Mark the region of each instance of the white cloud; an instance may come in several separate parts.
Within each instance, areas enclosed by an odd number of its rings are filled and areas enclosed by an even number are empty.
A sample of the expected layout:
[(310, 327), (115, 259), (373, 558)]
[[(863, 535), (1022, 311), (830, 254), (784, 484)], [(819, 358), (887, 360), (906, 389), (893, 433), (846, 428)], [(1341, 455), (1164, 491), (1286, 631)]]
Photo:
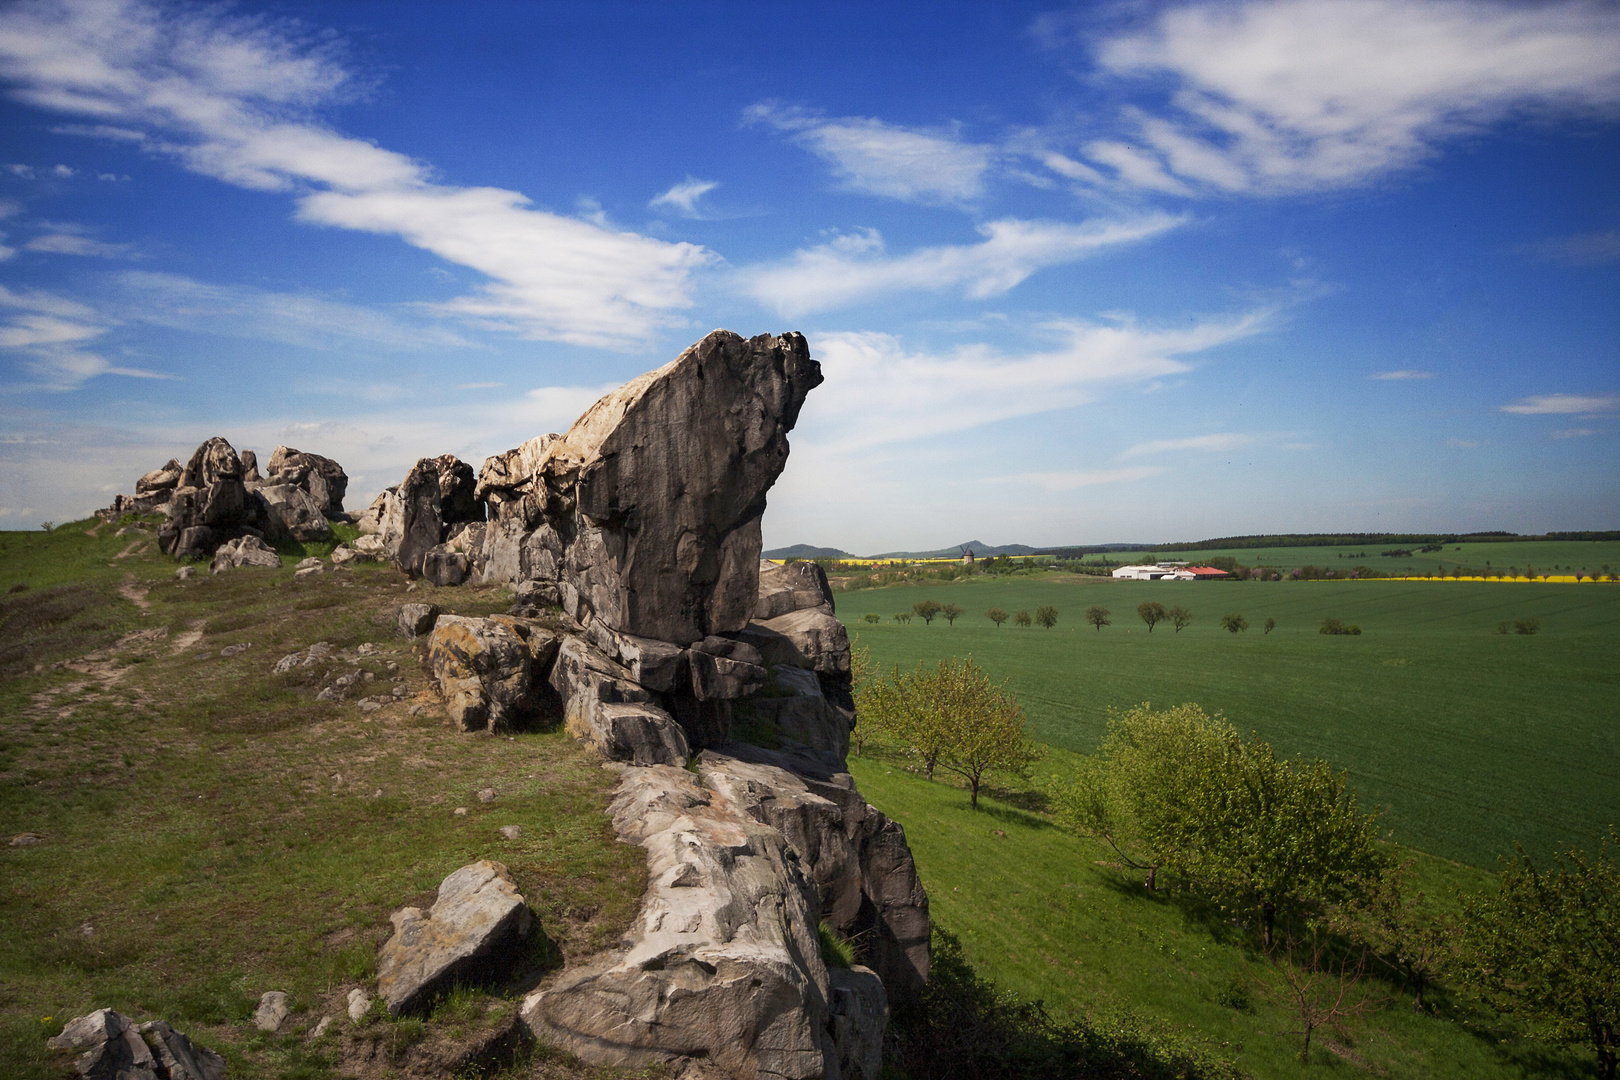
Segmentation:
[(322, 126), (309, 110), (350, 91), (353, 80), (337, 60), (337, 46), (299, 39), (287, 25), (194, 7), (163, 7), (134, 0), (52, 0), (0, 12), (0, 77), (14, 86), (14, 96), (43, 109), (88, 118), (84, 133), (138, 142), (149, 150), (176, 156), (190, 169), (241, 187), (293, 193), (305, 222), (397, 236), (449, 261), (473, 268), (492, 279), (482, 290), (440, 306), (439, 310), (525, 336), (607, 347), (631, 347), (660, 329), (681, 322), (675, 312), (690, 305), (689, 276), (714, 257), (697, 245), (664, 242), (532, 208), (520, 192), (435, 184), (425, 164)]
[(14, 164), (5, 165), (6, 170), (13, 175), (26, 179), (32, 179), (35, 173), (32, 167), (25, 164)]
[(1047, 351), (1010, 355), (979, 343), (940, 354), (910, 351), (892, 335), (868, 332), (818, 334), (813, 344), (827, 381), (806, 406), (796, 438), (845, 451), (963, 431), (991, 423), (1084, 404), (1109, 387), (1141, 383), (1191, 370), (1186, 358), (1262, 331), (1270, 312), (1258, 311), (1234, 317), (1208, 320), (1180, 329), (1151, 329), (1123, 320), (1111, 326), (1076, 322), (1049, 323), (1042, 328), (1057, 344)]
[(1368, 377), (1376, 380), (1395, 381), (1425, 380), (1434, 378), (1434, 372), (1410, 369), (1394, 370), (1374, 373)]
[(1032, 472), (985, 478), (980, 482), (999, 484), (1025, 484), (1039, 487), (1050, 493), (1106, 484), (1141, 481), (1164, 472), (1164, 468), (1147, 466), (1132, 467), (1104, 470), (1084, 471)]
[(704, 216), (697, 206), (697, 202), (702, 196), (718, 187), (719, 182), (701, 180), (688, 176), (684, 181), (675, 185), (667, 191), (653, 198), (648, 204), (651, 209), (666, 206), (689, 218), (699, 219)]
[(1554, 394), (1528, 397), (1514, 403), (1502, 406), (1500, 411), (1516, 414), (1533, 415), (1556, 414), (1600, 414), (1620, 410), (1620, 394), (1577, 395), (1573, 394)]
[(88, 379), (103, 375), (166, 379), (174, 376), (150, 370), (116, 365), (83, 347), (106, 333), (110, 323), (94, 310), (78, 302), (36, 290), (15, 292), (0, 284), (0, 349), (20, 353), (35, 381), (24, 388), (55, 390), (72, 390)]
[(1101, 67), (1114, 75), (1169, 77), (1172, 107), (1164, 116), (1127, 111), (1128, 141), (1100, 140), (1087, 148), (1086, 157), (1114, 169), (1121, 184), (1152, 189), (1274, 193), (1330, 189), (1364, 183), (1423, 161), (1444, 139), (1516, 113), (1582, 113), (1611, 110), (1620, 100), (1620, 7), (1579, 0), (1532, 4), (1476, 0), (1249, 0), (1239, 3), (1199, 3), (1164, 8), (1148, 29), (1103, 41), (1096, 50)]
[(31, 252), (114, 258), (130, 257), (134, 247), (126, 244), (111, 244), (92, 240), (86, 237), (59, 233), (36, 237), (25, 244), (23, 249)]
[(1559, 440), (1588, 437), (1597, 433), (1594, 429), (1586, 428), (1572, 428), (1554, 431), (1548, 434), (1550, 439)]
[(52, 170), (52, 174), (57, 177), (65, 179), (73, 177), (77, 171), (63, 164), (57, 164)]
[(471, 382), (469, 383), (459, 384), (454, 388), (460, 390), (473, 390), (498, 388), (505, 385), (501, 382)]
[(1123, 452), (1121, 456), (1126, 458), (1150, 454), (1189, 450), (1209, 452), (1222, 452), (1255, 442), (1258, 436), (1242, 433), (1216, 433), (1207, 435), (1170, 440), (1157, 440), (1134, 445)]
[(331, 350), (361, 347), (391, 351), (416, 351), (426, 348), (470, 348), (470, 342), (451, 331), (384, 311), (329, 300), (306, 294), (277, 292), (246, 286), (212, 285), (174, 274), (128, 271), (115, 277), (114, 303), (118, 319), (225, 337), (276, 341), (301, 347)]
[(764, 102), (745, 109), (745, 120), (763, 123), (792, 134), (794, 140), (833, 165), (836, 174), (849, 189), (901, 200), (935, 204), (953, 204), (972, 202), (984, 193), (986, 175), (999, 154), (994, 147), (961, 141), (956, 130), (929, 130), (905, 128), (867, 117), (826, 118), (807, 111)]
[(1165, 214), (1150, 214), (1128, 219), (1093, 221), (1081, 224), (1006, 219), (985, 224), (978, 229), (986, 239), (978, 244), (923, 248), (904, 256), (886, 257), (881, 236), (875, 230), (839, 237), (830, 243), (796, 253), (792, 259), (778, 264), (743, 268), (737, 274), (738, 288), (791, 317), (895, 292), (918, 290), (936, 291), (959, 288), (970, 298), (982, 299), (1007, 292), (1039, 269), (1077, 260), (1102, 249), (1145, 240), (1176, 227), (1185, 219)]

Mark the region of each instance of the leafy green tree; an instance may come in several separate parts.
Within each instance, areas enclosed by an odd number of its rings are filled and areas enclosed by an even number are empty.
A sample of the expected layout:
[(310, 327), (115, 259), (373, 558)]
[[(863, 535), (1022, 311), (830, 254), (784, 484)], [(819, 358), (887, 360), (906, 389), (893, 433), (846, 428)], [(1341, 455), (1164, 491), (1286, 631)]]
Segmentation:
[(868, 613), (864, 615), (864, 621), (869, 624), (875, 624), (881, 621), (881, 616), (874, 613)]
[(1570, 848), (1545, 872), (1539, 871), (1521, 847), (1502, 872), (1497, 894), (1464, 899), (1464, 978), (1493, 1005), (1522, 1019), (1537, 1038), (1558, 1043), (1590, 1046), (1597, 1055), (1599, 1077), (1614, 1080), (1620, 1060), (1620, 878), (1620, 834), (1612, 826), (1595, 860)]
[(1168, 615), (1174, 626), (1176, 632), (1178, 633), (1189, 625), (1192, 620), (1192, 613), (1187, 609), (1177, 605), (1169, 610)]
[(945, 603), (940, 608), (940, 614), (947, 619), (949, 625), (954, 626), (954, 621), (964, 613), (965, 609), (954, 603)]
[(1037, 608), (1035, 615), (1035, 621), (1048, 630), (1055, 626), (1058, 620), (1059, 612), (1054, 606), (1044, 605)]
[(1027, 628), (1033, 623), (1029, 613), (1026, 609), (1021, 609), (1013, 616), (1013, 620), (1016, 626)]
[(1382, 875), (1364, 884), (1357, 897), (1336, 912), (1332, 921), (1341, 932), (1370, 946), (1376, 959), (1402, 979), (1405, 986), (1413, 993), (1413, 1009), (1424, 1012), (1424, 993), (1439, 969), (1452, 954), (1457, 936), (1457, 926), (1429, 902), (1424, 891), (1411, 892), (1410, 881), (1416, 860), (1410, 858), (1398, 864), (1391, 864)]
[(887, 679), (866, 680), (857, 705), (877, 718), (878, 726), (900, 738), (922, 762), (930, 780), (938, 767), (962, 776), (969, 786), (971, 807), (977, 810), (977, 800), (985, 775), (993, 770), (1020, 774), (1043, 753), (1041, 746), (1030, 738), (1020, 706), (1003, 684), (993, 684), (986, 673), (969, 659), (946, 658), (932, 671), (921, 664), (912, 672), (901, 672), (897, 666)]
[(990, 619), (998, 628), (1011, 617), (1008, 612), (999, 608), (993, 607), (986, 612), (986, 617)]
[(1099, 632), (1104, 626), (1111, 625), (1110, 612), (1108, 608), (1099, 605), (1095, 605), (1088, 608), (1085, 615), (1086, 621), (1093, 625)]
[(1267, 635), (1275, 629), (1276, 621), (1273, 617), (1268, 617), (1263, 624), (1263, 633)]
[(930, 598), (913, 604), (912, 609), (913, 613), (922, 618), (926, 624), (931, 625), (932, 619), (941, 612), (941, 605)]
[(1164, 606), (1160, 602), (1148, 601), (1139, 605), (1137, 609), (1138, 615), (1147, 626), (1151, 634), (1157, 623), (1167, 619), (1169, 614)]
[(910, 613), (901, 612), (893, 615), (893, 622), (908, 624), (911, 622), (912, 616)]
[(1221, 618), (1221, 626), (1226, 629), (1234, 635), (1247, 629), (1249, 624), (1245, 618), (1239, 613), (1229, 613)]

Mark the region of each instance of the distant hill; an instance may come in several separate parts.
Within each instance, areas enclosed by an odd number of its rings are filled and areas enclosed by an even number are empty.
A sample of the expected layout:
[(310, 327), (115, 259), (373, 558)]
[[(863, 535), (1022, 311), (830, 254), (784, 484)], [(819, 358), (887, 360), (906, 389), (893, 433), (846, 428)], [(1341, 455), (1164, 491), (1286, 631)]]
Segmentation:
[(762, 558), (773, 560), (792, 559), (848, 559), (857, 557), (840, 549), (802, 544), (763, 551)]

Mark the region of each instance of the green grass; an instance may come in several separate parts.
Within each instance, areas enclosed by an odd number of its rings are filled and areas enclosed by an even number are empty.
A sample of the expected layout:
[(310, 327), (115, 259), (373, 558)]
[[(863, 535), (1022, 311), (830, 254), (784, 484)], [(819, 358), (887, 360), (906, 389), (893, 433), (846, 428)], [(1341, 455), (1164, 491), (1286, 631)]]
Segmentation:
[[(1594, 585), (1391, 582), (1165, 583), (1078, 579), (1052, 574), (1009, 580), (981, 579), (838, 594), (839, 615), (882, 668), (970, 654), (996, 678), (1009, 680), (1041, 741), (1075, 752), (1092, 753), (1103, 734), (1108, 710), (1149, 701), (1162, 707), (1189, 701), (1223, 712), (1241, 730), (1254, 731), (1286, 753), (1320, 756), (1347, 770), (1365, 805), (1387, 808), (1385, 823), (1400, 843), (1487, 868), (1517, 840), (1539, 857), (1569, 843), (1592, 849), (1607, 826), (1620, 821), (1620, 674), (1613, 663), (1620, 640), (1620, 587)], [(926, 597), (958, 603), (969, 612), (956, 623), (896, 625), (889, 616)], [(982, 613), (994, 605), (1010, 611), (1057, 606), (1061, 619), (1055, 630), (996, 628)], [(1148, 599), (1189, 607), (1195, 622), (1180, 634), (1162, 623), (1151, 635), (1134, 611)], [(1534, 636), (1494, 634), (1498, 621), (1539, 617), (1543, 630)], [(1362, 626), (1361, 636), (1323, 636), (1316, 631), (1327, 615)], [(1098, 603), (1111, 609), (1114, 624), (1098, 632), (1082, 621), (1085, 609)], [(1252, 628), (1236, 636), (1219, 629), (1222, 614), (1243, 612)], [(864, 612), (880, 613), (887, 621), (868, 626)], [(1267, 616), (1278, 622), (1269, 636), (1260, 627)]]
[[(451, 1054), (458, 1039), (476, 1034), (471, 1014), (509, 1012), (521, 986), (486, 990), (476, 1009), (462, 997), (433, 1018), (351, 1029), (344, 1015), (347, 989), (368, 984), (392, 910), (430, 903), (439, 880), (459, 866), (488, 857), (507, 864), (545, 931), (526, 959), (527, 977), (614, 943), (634, 916), (646, 878), (642, 853), (616, 841), (603, 811), (615, 778), (561, 730), (494, 738), (451, 731), (430, 686), (421, 648), (396, 636), (398, 604), (420, 598), (393, 569), (373, 563), (294, 582), (291, 565), (175, 580), (173, 562), (153, 553), (150, 533), (116, 537), (82, 522), (48, 534), (0, 534), (9, 573), (29, 588), (0, 596), (0, 838), (36, 832), (45, 842), (0, 849), (0, 1074), (25, 1080), (62, 1075), (42, 1043), (70, 1017), (107, 1005), (140, 1019), (163, 1018), (227, 1057), (233, 1076), (331, 1078), (368, 1053), (403, 1069), (411, 1055)], [(401, 684), (405, 698), (369, 714), (348, 703), (315, 701), (322, 667), (273, 675), (275, 660), (318, 639), (349, 649), (369, 643), (369, 655), (333, 667), (368, 672), (361, 694), (381, 694)], [(298, 1015), (275, 1037), (246, 1024), (261, 992), (287, 990)], [(434, 591), (431, 599), (462, 614), (483, 614), (511, 603), (502, 589)], [(343, 1021), (320, 1045), (307, 1045), (303, 1031), (325, 1013)], [(545, 1075), (585, 1075), (564, 1060)], [(524, 830), (515, 842), (497, 832), (512, 823)], [(488, 786), (499, 794), (486, 805), (474, 793)], [(116, 559), (135, 540), (147, 548)]]
[[(1308, 1068), (1302, 1067), (1278, 969), (1255, 952), (1244, 934), (1212, 912), (1173, 893), (1147, 894), (1139, 881), (1116, 870), (1105, 846), (1054, 828), (1048, 819), (1000, 798), (981, 799), (982, 810), (970, 811), (966, 792), (948, 783), (924, 781), (894, 756), (869, 748), (865, 757), (851, 757), (850, 768), (865, 798), (903, 824), (928, 894), (934, 923), (960, 936), (968, 961), (1007, 990), (1044, 1001), (1055, 1014), (1103, 1021), (1128, 1013), (1266, 1080), (1331, 1074), (1376, 1075), (1417, 1080), (1589, 1075), (1586, 1059), (1521, 1041), (1493, 1017), (1440, 988), (1431, 998), (1432, 1014), (1415, 1015), (1400, 988), (1376, 978), (1365, 984), (1376, 1005), (1365, 1018), (1322, 1034), (1333, 1047), (1317, 1042)], [(1488, 885), (1489, 875), (1474, 868), (1429, 857), (1420, 862), (1418, 884), (1449, 903), (1456, 889), (1474, 890)]]
[[(1480, 542), (1448, 544), (1439, 552), (1419, 553), (1416, 544), (1383, 543), (1351, 546), (1221, 549), (1146, 553), (1173, 560), (1197, 562), (1220, 556), (1234, 556), (1241, 565), (1288, 569), (1309, 565), (1347, 571), (1360, 564), (1389, 574), (1419, 574), (1461, 566), (1482, 569), (1488, 564), (1501, 571), (1516, 566), (1523, 572), (1530, 564), (1543, 571), (1559, 566), (1606, 574), (1604, 566), (1620, 573), (1620, 541), (1507, 541), (1498, 543)], [(1107, 557), (1115, 566), (1133, 561), (1134, 553), (1110, 553)], [(1410, 550), (1411, 557), (1388, 557), (1381, 554), (1385, 550)], [(1097, 562), (1100, 556), (1092, 555), (1086, 561)]]

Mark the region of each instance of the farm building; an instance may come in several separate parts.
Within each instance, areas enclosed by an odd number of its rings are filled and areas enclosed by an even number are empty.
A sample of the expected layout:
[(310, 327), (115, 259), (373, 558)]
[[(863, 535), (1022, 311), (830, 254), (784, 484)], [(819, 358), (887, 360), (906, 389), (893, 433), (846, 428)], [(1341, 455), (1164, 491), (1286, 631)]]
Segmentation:
[(1193, 566), (1183, 562), (1160, 562), (1154, 565), (1140, 565), (1124, 566), (1115, 570), (1112, 575), (1115, 579), (1130, 580), (1171, 580), (1176, 581), (1209, 580), (1227, 577), (1227, 572), (1208, 566)]

